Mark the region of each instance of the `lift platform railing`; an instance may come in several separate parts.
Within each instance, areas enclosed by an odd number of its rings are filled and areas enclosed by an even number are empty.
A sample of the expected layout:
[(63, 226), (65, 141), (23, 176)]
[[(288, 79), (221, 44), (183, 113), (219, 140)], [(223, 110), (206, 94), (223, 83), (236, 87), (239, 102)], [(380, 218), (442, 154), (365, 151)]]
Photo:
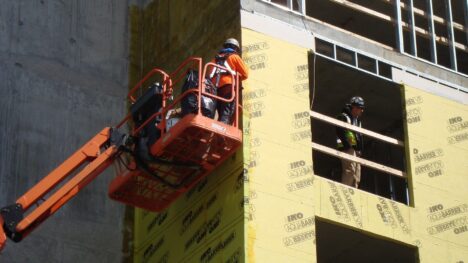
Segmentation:
[[(167, 131), (167, 125), (166, 116), (169, 111), (175, 109), (178, 104), (187, 96), (194, 93), (197, 94), (198, 110), (198, 114), (201, 115), (201, 100), (203, 96), (211, 98), (217, 101), (221, 101), (229, 103), (235, 101), (236, 103), (234, 118), (232, 126), (238, 128), (239, 126), (239, 111), (241, 107), (239, 104), (239, 77), (229, 73), (233, 84), (231, 87), (231, 97), (227, 99), (221, 97), (207, 92), (205, 89), (204, 76), (206, 76), (210, 69), (214, 67), (227, 72), (228, 69), (220, 65), (210, 62), (204, 66), (203, 71), (198, 70), (198, 87), (189, 89), (178, 96), (169, 104), (167, 104), (168, 96), (163, 96), (162, 110), (153, 114), (139, 126), (133, 129), (132, 135), (135, 136), (150, 123), (155, 119), (159, 117), (161, 118), (161, 122), (157, 127), (161, 132), (161, 139)], [(166, 93), (167, 89), (171, 89), (179, 83), (186, 74), (190, 68), (186, 69), (185, 73), (182, 77), (178, 76), (181, 71), (190, 61), (187, 60), (169, 76), (174, 76), (178, 77), (174, 80), (169, 79), (170, 86), (163, 85), (163, 93)], [(201, 64), (202, 60), (198, 58), (191, 58), (192, 60), (196, 59), (200, 62), (198, 69), (201, 69)]]
[[(201, 71), (198, 67), (198, 81), (187, 82), (194, 86), (185, 86), (181, 94), (172, 100), (167, 96), (163, 96), (165, 106), (158, 112), (153, 113), (134, 129), (131, 134), (138, 139), (143, 128), (154, 124), (160, 131), (159, 138), (149, 146), (149, 158), (144, 160), (136, 152), (133, 159), (136, 166), (132, 166), (132, 161), (127, 165), (123, 164), (123, 167), (109, 187), (109, 196), (113, 199), (137, 207), (153, 211), (161, 211), (167, 207), (182, 194), (190, 189), (237, 150), (242, 142), (242, 133), (239, 129), (239, 78), (228, 71), (225, 67), (212, 63), (207, 63)], [(202, 114), (202, 101), (204, 97), (211, 98), (216, 101), (233, 102), (237, 104), (233, 118), (233, 124), (224, 124)], [(225, 98), (212, 94), (205, 90), (208, 85), (205, 79), (209, 70), (216, 68), (229, 73), (232, 82), (230, 98)], [(199, 108), (191, 108), (188, 114), (185, 110), (175, 125), (170, 130), (166, 120), (168, 113), (183, 103), (183, 99), (190, 95), (196, 97), (193, 102)], [(188, 78), (183, 78), (193, 68), (180, 66), (174, 73), (170, 74), (171, 85), (165, 87), (169, 89), (178, 90), (178, 84)], [(155, 118), (160, 118), (159, 124), (155, 124)]]
[[(191, 68), (196, 70), (201, 71), (202, 67), (202, 59), (198, 57), (189, 57), (180, 64), (177, 69), (170, 74), (168, 74), (164, 71), (158, 68), (154, 68), (130, 90), (127, 96), (131, 103), (135, 103), (137, 99), (135, 94), (139, 91), (141, 95), (143, 90), (147, 85), (148, 80), (152, 80), (159, 75), (162, 79), (163, 94), (163, 98), (166, 98), (172, 96), (173, 88), (175, 83), (185, 76), (184, 74), (180, 74), (181, 72), (185, 73)], [(130, 112), (129, 114), (116, 125), (116, 129), (122, 127), (132, 116)], [(156, 112), (153, 117), (152, 115), (143, 126), (144, 126), (152, 120), (161, 114)], [(136, 134), (137, 127), (133, 127), (133, 131), (132, 134)], [(163, 107), (164, 109), (166, 101), (167, 100), (163, 99)], [(186, 69), (185, 72), (181, 70)]]
[(167, 85), (171, 86), (171, 79), (169, 75), (167, 73), (160, 69), (156, 68), (154, 68), (142, 79), (131, 89), (127, 96), (129, 100), (133, 103), (136, 102), (136, 97), (135, 99), (134, 94), (142, 88), (143, 84), (144, 84), (152, 77), (158, 73), (162, 75), (163, 79), (163, 89), (166, 90), (165, 88)]
[[(229, 103), (235, 101), (235, 111), (234, 120), (232, 126), (239, 127), (239, 112), (241, 108), (239, 101), (240, 93), (239, 94), (240, 86), (239, 75), (235, 73), (235, 77), (231, 72), (230, 74), (232, 83), (231, 90), (231, 94), (232, 94), (231, 98), (227, 99), (208, 93), (203, 90), (199, 90), (198, 102), (200, 106), (201, 95), (209, 97), (214, 99), (218, 101), (221, 101)], [(208, 72), (211, 72), (212, 68), (216, 68), (228, 72), (228, 69), (222, 66), (212, 62), (208, 62), (210, 63), (205, 64), (204, 68), (203, 75), (206, 78)], [(201, 108), (199, 108), (199, 115), (201, 112)]]
[[(161, 136), (163, 136), (166, 131), (166, 119), (165, 117), (169, 109), (173, 109), (177, 103), (181, 101), (184, 96), (189, 93), (185, 92), (178, 96), (179, 97), (170, 104), (172, 105), (167, 105), (167, 101), (170, 96), (172, 96), (174, 87), (184, 78), (189, 70), (196, 70), (201, 73), (202, 65), (202, 59), (198, 57), (190, 57), (184, 61), (169, 75), (163, 71), (159, 69), (156, 70), (163, 72), (165, 78), (163, 78), (163, 83), (162, 85), (163, 89), (162, 110), (153, 114), (145, 121), (139, 126), (133, 128), (132, 135), (135, 136), (144, 128), (151, 122), (158, 117), (161, 117), (161, 123), (157, 126), (161, 131)], [(141, 85), (133, 88), (133, 93), (139, 88), (141, 88)], [(201, 87), (201, 78), (198, 81), (198, 87)]]

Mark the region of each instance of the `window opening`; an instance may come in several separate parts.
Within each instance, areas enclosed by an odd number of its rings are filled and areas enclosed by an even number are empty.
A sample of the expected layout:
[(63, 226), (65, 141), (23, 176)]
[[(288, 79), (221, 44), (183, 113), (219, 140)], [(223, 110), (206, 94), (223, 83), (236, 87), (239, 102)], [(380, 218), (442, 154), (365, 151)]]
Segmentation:
[(317, 263), (337, 262), (335, 263), (345, 262), (349, 263), (356, 262), (373, 262), (386, 263), (401, 262), (414, 263), (419, 262), (419, 255), (417, 247), (408, 245), (382, 237), (377, 236), (374, 234), (369, 234), (363, 231), (355, 230), (342, 225), (331, 223), (316, 217), (316, 239)]
[[(364, 149), (361, 157), (356, 160), (361, 163), (361, 181), (358, 188), (405, 204), (409, 204), (409, 193), (406, 174), (402, 99), (400, 85), (384, 79), (375, 77), (371, 72), (367, 73), (317, 55), (315, 59), (315, 82), (315, 90), (309, 93), (315, 95), (311, 113), (313, 160), (315, 174), (341, 183), (341, 158), (348, 158), (336, 149), (336, 126), (344, 124), (335, 119), (352, 96), (362, 96), (367, 104), (362, 117), (364, 131), (356, 128), (364, 136)], [(308, 65), (314, 65), (312, 54)], [(310, 74), (310, 79), (314, 78)]]

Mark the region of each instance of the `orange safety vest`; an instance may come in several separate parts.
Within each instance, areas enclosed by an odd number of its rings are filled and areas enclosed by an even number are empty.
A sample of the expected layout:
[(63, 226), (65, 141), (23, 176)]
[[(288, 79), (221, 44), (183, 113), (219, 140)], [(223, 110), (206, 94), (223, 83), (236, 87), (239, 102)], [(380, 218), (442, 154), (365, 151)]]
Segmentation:
[[(243, 61), (239, 55), (235, 53), (228, 53), (224, 54), (219, 54), (219, 56), (227, 56), (222, 66), (228, 69), (228, 71), (234, 75), (239, 74), (240, 81), (247, 79), (249, 73), (248, 68)], [(220, 74), (219, 82), (217, 86), (218, 88), (232, 83), (231, 74), (226, 74), (227, 72), (223, 70), (220, 70)], [(215, 67), (210, 75), (212, 83), (216, 84), (217, 78), (216, 73), (216, 69)], [(210, 62), (216, 63), (215, 58)]]

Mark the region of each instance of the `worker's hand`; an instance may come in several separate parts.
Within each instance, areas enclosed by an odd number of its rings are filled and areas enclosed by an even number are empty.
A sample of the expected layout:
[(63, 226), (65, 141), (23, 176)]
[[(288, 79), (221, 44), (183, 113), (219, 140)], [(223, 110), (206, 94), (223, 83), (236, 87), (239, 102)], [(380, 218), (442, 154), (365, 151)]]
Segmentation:
[(182, 112), (182, 108), (175, 108), (174, 111), (175, 114), (181, 114)]
[(171, 99), (172, 101), (173, 97), (173, 92), (172, 88), (171, 88), (167, 90), (165, 96)]

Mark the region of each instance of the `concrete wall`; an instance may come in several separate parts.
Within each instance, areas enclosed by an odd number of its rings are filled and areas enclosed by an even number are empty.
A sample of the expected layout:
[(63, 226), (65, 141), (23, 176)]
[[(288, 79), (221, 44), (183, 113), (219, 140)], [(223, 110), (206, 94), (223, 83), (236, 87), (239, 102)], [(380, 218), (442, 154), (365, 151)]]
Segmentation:
[[(10, 204), (105, 126), (116, 124), (126, 112), (124, 97), (127, 91), (128, 21), (128, 1), (95, 0), (81, 1), (36, 0), (32, 1), (18, 0), (4, 0), (0, 5), (0, 200), (0, 206)], [(18, 245), (10, 241), (0, 256), (0, 262), (74, 262), (78, 259), (83, 262), (119, 262), (121, 256), (124, 206), (107, 199), (107, 186), (113, 173), (109, 170), (93, 182), (68, 204)]]

